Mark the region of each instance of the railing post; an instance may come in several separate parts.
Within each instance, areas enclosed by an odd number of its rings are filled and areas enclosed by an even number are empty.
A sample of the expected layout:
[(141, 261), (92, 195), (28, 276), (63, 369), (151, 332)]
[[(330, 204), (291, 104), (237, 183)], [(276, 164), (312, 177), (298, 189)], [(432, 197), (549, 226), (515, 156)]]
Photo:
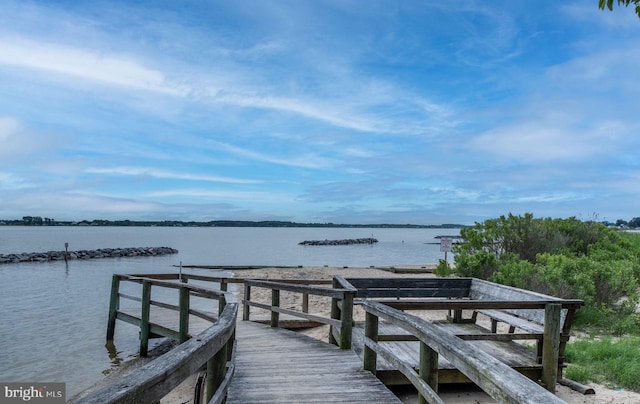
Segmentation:
[(190, 295), (188, 287), (180, 287), (179, 292), (179, 306), (180, 310), (179, 317), (179, 329), (180, 339), (179, 343), (182, 343), (188, 340), (189, 326)]
[(120, 275), (114, 274), (112, 278), (112, 284), (110, 298), (106, 339), (108, 342), (113, 341), (114, 337), (116, 320), (117, 316), (117, 311), (119, 308), (119, 295)]
[(309, 294), (307, 293), (303, 293), (302, 300), (302, 309), (303, 313), (308, 313), (309, 311)]
[(209, 402), (224, 379), (226, 372), (226, 366), (228, 354), (227, 353), (227, 344), (224, 344), (218, 352), (210, 359), (207, 362), (206, 391), (206, 402)]
[[(279, 307), (280, 305), (280, 290), (276, 289), (272, 289), (272, 300), (271, 304), (272, 308), (275, 307)], [(276, 311), (272, 310), (271, 313), (270, 327), (278, 327), (279, 319), (279, 313)]]
[[(336, 320), (340, 319), (340, 309), (338, 303), (338, 298), (332, 297), (331, 302), (331, 318)], [(334, 335), (334, 326), (330, 324), (329, 333), (329, 343), (336, 345), (338, 345), (338, 341), (336, 339)], [(339, 288), (340, 286), (336, 279), (334, 277), (332, 284), (332, 288), (335, 289)]]
[[(365, 321), (365, 337), (375, 342), (378, 342), (379, 328), (379, 318), (375, 315), (367, 311)], [(368, 347), (365, 342), (364, 346), (363, 357), (363, 369), (369, 371), (375, 375), (377, 370), (377, 352)]]
[[(224, 310), (224, 309), (226, 305), (226, 299), (224, 295), (223, 295), (218, 298), (218, 316), (220, 316)], [(221, 291), (226, 292), (228, 291), (228, 284), (225, 279), (221, 279), (220, 283), (220, 287)]]
[(244, 292), (243, 313), (243, 320), (247, 322), (250, 318), (250, 307), (249, 303), (251, 298), (251, 286), (245, 282), (244, 283)]
[[(420, 343), (420, 353), (419, 374), (422, 379), (430, 386), (433, 391), (437, 393), (438, 389), (438, 353), (422, 341)], [(426, 398), (419, 394), (419, 404), (426, 404), (427, 402)]]
[(151, 288), (152, 284), (148, 280), (143, 280), (142, 287), (141, 317), (140, 332), (140, 356), (146, 357), (148, 353), (148, 343), (150, 331), (149, 321), (150, 317), (150, 308)]
[(341, 319), (340, 340), (340, 349), (350, 349), (352, 342), (353, 314), (353, 305), (355, 293), (350, 291), (345, 291), (343, 296), (340, 319)]
[(561, 305), (556, 303), (550, 303), (545, 305), (545, 315), (542, 354), (542, 382), (550, 392), (555, 393), (558, 371), (558, 362), (560, 339), (560, 323)]

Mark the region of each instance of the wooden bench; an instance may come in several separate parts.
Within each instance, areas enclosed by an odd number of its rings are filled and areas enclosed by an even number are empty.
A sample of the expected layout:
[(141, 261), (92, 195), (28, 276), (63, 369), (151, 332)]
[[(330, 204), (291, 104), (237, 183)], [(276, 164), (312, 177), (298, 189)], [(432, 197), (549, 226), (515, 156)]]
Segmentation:
[[(561, 299), (539, 293), (497, 284), (477, 279), (474, 279), (471, 284), (469, 298), (478, 300), (533, 301), (548, 301), (549, 303), (558, 302), (562, 307), (560, 314), (560, 334), (558, 342), (558, 378), (562, 378), (562, 371), (564, 367), (564, 353), (566, 344), (569, 339), (571, 326), (576, 310), (582, 305), (581, 301)], [(479, 313), (491, 319), (491, 333), (498, 333), (498, 323), (503, 323), (509, 326), (508, 334), (512, 334), (519, 330), (535, 336), (537, 343), (537, 361), (541, 364), (546, 317), (544, 309), (482, 309), (474, 311), (473, 317), (474, 321)]]
[[(414, 278), (370, 279), (348, 278), (347, 280), (356, 290), (356, 303), (370, 300), (374, 300), (403, 311), (418, 311), (443, 310), (448, 311), (447, 323), (440, 326), (447, 328), (455, 335), (464, 340), (477, 341), (478, 346), (482, 346), (499, 355), (501, 350), (526, 351), (516, 340), (536, 340), (537, 354), (530, 353), (531, 366), (514, 365), (521, 371), (526, 371), (533, 379), (542, 381), (550, 390), (554, 392), (556, 380), (562, 378), (562, 370), (564, 366), (564, 352), (575, 312), (584, 303), (580, 300), (562, 299), (525, 290), (497, 284), (473, 278)], [(491, 330), (476, 323), (479, 314), (486, 316), (492, 321)], [(385, 335), (380, 338), (408, 341), (407, 337), (400, 335)], [(498, 326), (500, 322), (507, 324), (509, 328), (509, 333), (498, 333)], [(472, 318), (463, 318), (463, 313), (473, 312)], [(509, 353), (505, 351), (504, 357), (509, 357)]]

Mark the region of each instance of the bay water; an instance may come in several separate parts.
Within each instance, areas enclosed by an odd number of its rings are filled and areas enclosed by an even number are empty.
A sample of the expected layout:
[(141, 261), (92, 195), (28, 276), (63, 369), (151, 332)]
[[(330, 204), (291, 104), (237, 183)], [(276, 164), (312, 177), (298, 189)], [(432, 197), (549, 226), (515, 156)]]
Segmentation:
[[(123, 362), (136, 356), (138, 345), (138, 328), (118, 321), (115, 338), (116, 352), (105, 349), (105, 337), (111, 278), (114, 273), (159, 273), (178, 272), (178, 264), (222, 266), (255, 265), (364, 267), (435, 264), (445, 256), (439, 250), (437, 235), (459, 235), (458, 229), (311, 228), (144, 227), (26, 227), (0, 226), (0, 254), (63, 251), (67, 242), (70, 251), (125, 247), (171, 247), (179, 250), (178, 254), (155, 257), (139, 257), (78, 260), (36, 263), (0, 264), (0, 382), (65, 382), (68, 398), (104, 379), (105, 375), (121, 366)], [(380, 242), (370, 245), (330, 246), (300, 246), (299, 241), (311, 240), (361, 238), (374, 237)], [(184, 273), (221, 274), (201, 269), (184, 269)]]

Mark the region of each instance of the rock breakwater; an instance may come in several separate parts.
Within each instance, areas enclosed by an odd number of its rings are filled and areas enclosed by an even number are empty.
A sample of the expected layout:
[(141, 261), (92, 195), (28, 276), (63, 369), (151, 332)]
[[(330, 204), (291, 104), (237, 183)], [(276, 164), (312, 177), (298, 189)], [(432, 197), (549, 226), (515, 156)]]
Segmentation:
[(104, 258), (135, 257), (158, 256), (178, 253), (178, 250), (168, 247), (131, 247), (129, 248), (106, 248), (94, 250), (60, 251), (52, 251), (36, 253), (28, 253), (0, 254), (0, 264), (28, 262), (41, 262), (65, 260), (65, 253), (68, 260), (80, 260)]
[(352, 245), (355, 244), (373, 244), (378, 242), (378, 240), (374, 238), (360, 238), (356, 239), (326, 240), (308, 240), (298, 243), (299, 245), (322, 246)]

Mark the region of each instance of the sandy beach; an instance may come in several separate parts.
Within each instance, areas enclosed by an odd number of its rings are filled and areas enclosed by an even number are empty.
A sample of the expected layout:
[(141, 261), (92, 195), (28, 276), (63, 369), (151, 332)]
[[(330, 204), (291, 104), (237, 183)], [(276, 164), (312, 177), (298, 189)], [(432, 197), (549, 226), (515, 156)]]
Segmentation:
[[(237, 271), (235, 277), (243, 278), (290, 279), (330, 279), (335, 275), (341, 275), (345, 277), (386, 277), (390, 278), (405, 277), (434, 277), (429, 273), (396, 273), (385, 270), (373, 268), (302, 267), (301, 267), (299, 268), (268, 268)], [(571, 404), (594, 403), (623, 403), (627, 404), (640, 403), (640, 394), (631, 391), (611, 389), (597, 384), (589, 384), (595, 391), (596, 395), (584, 395), (564, 386), (557, 385), (557, 396)], [(473, 386), (456, 386), (444, 387), (440, 393), (444, 401), (448, 403), (491, 403), (495, 402), (491, 397)], [(168, 404), (188, 403), (196, 377), (192, 377), (185, 382), (160, 402)], [(301, 331), (307, 335), (327, 342), (328, 332), (328, 326), (320, 326), (312, 329)], [(309, 304), (309, 312), (329, 315), (329, 308), (324, 301), (316, 301), (311, 297)], [(417, 403), (417, 395), (408, 387), (395, 392), (403, 402), (409, 404)], [(286, 307), (300, 307), (299, 298), (282, 293), (281, 298), (281, 306)], [(260, 290), (252, 291), (252, 298), (258, 298)], [(236, 291), (240, 300), (242, 297), (242, 289)], [(353, 313), (357, 320), (363, 313)], [(410, 269), (420, 269), (426, 266), (417, 266)]]

